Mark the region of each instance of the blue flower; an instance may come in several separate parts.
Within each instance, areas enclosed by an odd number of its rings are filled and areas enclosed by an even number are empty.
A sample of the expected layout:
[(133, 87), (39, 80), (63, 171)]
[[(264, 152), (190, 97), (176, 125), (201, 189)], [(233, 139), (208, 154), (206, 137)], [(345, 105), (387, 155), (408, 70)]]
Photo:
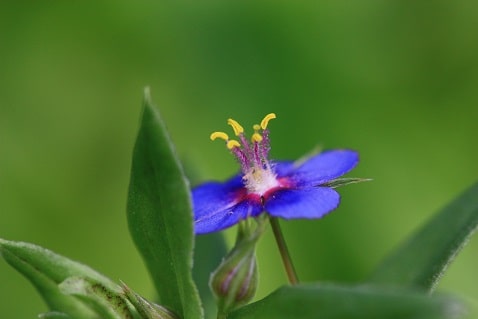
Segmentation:
[(344, 149), (327, 151), (312, 156), (300, 163), (296, 163), (289, 161), (269, 161), (268, 156), (270, 148), (268, 124), (270, 120), (276, 118), (275, 113), (270, 113), (260, 123), (253, 126), (254, 132), (250, 141), (245, 136), (243, 127), (236, 121), (229, 119), (228, 123), (233, 129), (237, 139), (230, 139), (226, 133), (220, 132), (211, 133), (211, 140), (220, 139), (225, 141), (227, 147), (236, 158), (241, 167), (241, 173), (224, 182), (207, 182), (196, 187), (192, 191), (195, 227), (195, 234), (203, 234), (222, 230), (236, 224), (240, 221), (249, 217), (255, 217), (266, 211), (271, 216), (287, 219), (304, 218), (320, 218), (338, 207), (340, 200), (340, 196), (330, 185), (334, 180), (353, 169), (359, 161), (358, 152)]

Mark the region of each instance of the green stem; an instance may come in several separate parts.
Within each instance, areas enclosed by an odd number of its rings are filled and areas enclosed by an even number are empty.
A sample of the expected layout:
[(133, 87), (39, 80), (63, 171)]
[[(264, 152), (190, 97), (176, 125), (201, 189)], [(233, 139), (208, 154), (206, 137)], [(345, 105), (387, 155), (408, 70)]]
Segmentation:
[(298, 284), (299, 281), (294, 267), (283, 235), (281, 229), (278, 218), (274, 217), (270, 217), (270, 222), (276, 241), (284, 266), (290, 284), (294, 285)]

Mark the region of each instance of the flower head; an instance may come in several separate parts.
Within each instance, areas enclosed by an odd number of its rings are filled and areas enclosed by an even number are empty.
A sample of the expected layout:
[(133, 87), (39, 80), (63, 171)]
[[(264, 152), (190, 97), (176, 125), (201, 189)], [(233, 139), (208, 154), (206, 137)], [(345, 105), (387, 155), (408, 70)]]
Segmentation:
[(340, 201), (340, 196), (333, 188), (328, 186), (334, 180), (353, 169), (358, 163), (358, 153), (351, 150), (335, 150), (323, 152), (310, 157), (299, 164), (289, 161), (269, 161), (268, 156), (270, 145), (268, 125), (271, 120), (276, 118), (275, 113), (269, 113), (260, 123), (253, 126), (254, 132), (249, 141), (245, 135), (243, 127), (233, 119), (229, 119), (228, 123), (234, 131), (236, 138), (231, 140), (225, 132), (215, 132), (210, 135), (211, 140), (220, 139), (224, 140), (227, 147), (237, 160), (241, 167), (241, 172), (224, 182), (207, 182), (196, 187), (192, 191), (194, 209), (195, 231), (197, 235), (221, 230), (237, 224), (241, 220), (251, 217), (256, 217), (265, 211), (272, 216), (286, 219), (303, 218), (320, 218), (336, 208)]

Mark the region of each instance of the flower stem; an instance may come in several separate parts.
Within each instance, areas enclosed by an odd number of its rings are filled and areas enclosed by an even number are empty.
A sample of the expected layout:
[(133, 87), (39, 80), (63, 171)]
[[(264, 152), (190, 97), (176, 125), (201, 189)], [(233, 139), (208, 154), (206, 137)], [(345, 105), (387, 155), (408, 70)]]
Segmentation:
[(288, 277), (289, 283), (292, 285), (296, 285), (299, 281), (288, 250), (279, 222), (278, 218), (274, 217), (270, 217), (270, 222), (276, 241), (284, 266), (286, 272)]

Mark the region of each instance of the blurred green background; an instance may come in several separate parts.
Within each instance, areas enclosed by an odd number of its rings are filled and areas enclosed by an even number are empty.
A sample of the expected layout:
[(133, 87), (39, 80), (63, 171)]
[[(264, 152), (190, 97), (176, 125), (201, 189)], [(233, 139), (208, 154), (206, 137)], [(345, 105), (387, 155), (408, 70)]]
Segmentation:
[[(361, 151), (361, 164), (350, 176), (374, 178), (373, 182), (342, 188), (342, 207), (321, 221), (290, 221), (282, 225), (302, 281), (360, 282), (392, 247), (478, 178), (478, 124), (478, 4), (474, 1), (377, 1), (142, 1), (72, 2), (60, 1), (0, 2), (0, 237), (36, 243), (89, 265), (115, 280), (122, 280), (143, 295), (154, 296), (153, 287), (128, 234), (125, 211), (131, 154), (139, 119), (143, 86), (149, 85), (185, 164), (197, 171), (201, 180), (226, 178), (238, 169), (222, 143), (210, 143), (208, 136), (213, 130), (227, 130), (226, 119), (231, 116), (248, 127), (272, 111), (279, 117), (271, 123), (272, 158), (295, 159), (319, 144), (325, 148), (349, 147)], [(3, 318), (32, 318), (47, 309), (30, 284), (4, 262), (0, 260), (0, 307)], [(478, 299), (478, 238), (473, 238), (447, 273), (438, 289)], [(260, 286), (258, 299), (286, 281), (270, 230), (259, 245)]]

